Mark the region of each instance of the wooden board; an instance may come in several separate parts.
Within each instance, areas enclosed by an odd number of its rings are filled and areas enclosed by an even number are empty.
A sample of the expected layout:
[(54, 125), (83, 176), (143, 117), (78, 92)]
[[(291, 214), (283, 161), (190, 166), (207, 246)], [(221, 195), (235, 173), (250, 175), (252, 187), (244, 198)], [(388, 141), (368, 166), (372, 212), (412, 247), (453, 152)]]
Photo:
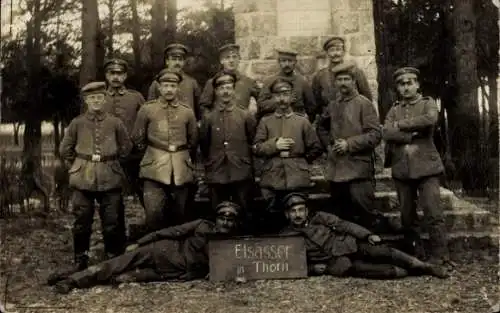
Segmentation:
[(209, 247), (210, 281), (229, 281), (238, 278), (246, 280), (271, 279), (282, 279), (303, 278), (307, 277), (307, 270), (306, 249), (304, 239), (299, 236), (289, 236), (285, 237), (250, 237), (226, 239), (214, 239), (209, 242)]

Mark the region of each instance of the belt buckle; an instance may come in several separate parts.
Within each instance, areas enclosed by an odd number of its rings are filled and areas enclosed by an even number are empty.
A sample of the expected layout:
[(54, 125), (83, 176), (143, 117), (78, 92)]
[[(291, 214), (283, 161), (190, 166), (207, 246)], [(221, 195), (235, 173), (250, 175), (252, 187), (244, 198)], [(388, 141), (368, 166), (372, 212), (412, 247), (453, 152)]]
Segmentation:
[(171, 152), (176, 152), (177, 150), (177, 146), (175, 145), (168, 145), (168, 151)]
[(280, 157), (284, 158), (288, 158), (290, 156), (290, 152), (288, 151), (281, 151), (280, 153)]
[(95, 162), (100, 162), (101, 160), (101, 155), (97, 154), (93, 154), (92, 157), (92, 161)]

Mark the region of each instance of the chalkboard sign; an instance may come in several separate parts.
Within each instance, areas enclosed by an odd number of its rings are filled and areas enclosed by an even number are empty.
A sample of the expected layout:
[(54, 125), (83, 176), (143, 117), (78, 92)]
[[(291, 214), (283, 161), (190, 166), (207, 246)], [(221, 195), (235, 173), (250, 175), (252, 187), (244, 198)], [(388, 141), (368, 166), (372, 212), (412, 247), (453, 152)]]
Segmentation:
[(247, 237), (227, 239), (214, 239), (209, 242), (209, 258), (210, 274), (209, 276), (211, 281), (225, 281), (241, 279), (246, 280), (271, 279), (303, 278), (307, 277), (307, 267), (305, 243), (303, 237), (297, 236), (290, 236), (288, 237)]

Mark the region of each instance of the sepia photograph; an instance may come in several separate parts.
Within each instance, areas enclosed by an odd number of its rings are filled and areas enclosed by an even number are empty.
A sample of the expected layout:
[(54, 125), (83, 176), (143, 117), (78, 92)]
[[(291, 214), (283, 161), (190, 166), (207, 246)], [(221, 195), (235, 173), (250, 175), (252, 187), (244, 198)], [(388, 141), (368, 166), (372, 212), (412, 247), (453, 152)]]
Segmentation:
[(0, 313), (134, 313), (138, 312), (185, 313), (500, 313), (499, 107), (500, 0), (1, 0), (0, 85)]

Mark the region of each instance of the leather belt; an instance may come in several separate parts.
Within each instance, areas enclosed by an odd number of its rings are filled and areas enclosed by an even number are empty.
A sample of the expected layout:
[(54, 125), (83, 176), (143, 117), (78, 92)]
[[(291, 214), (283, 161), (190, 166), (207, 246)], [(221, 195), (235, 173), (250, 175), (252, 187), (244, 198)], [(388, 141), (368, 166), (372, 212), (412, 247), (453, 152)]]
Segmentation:
[(296, 154), (292, 153), (289, 151), (282, 151), (279, 153), (279, 157), (282, 158), (301, 158), (304, 156), (301, 154)]
[(93, 162), (104, 162), (108, 161), (117, 160), (119, 156), (115, 155), (108, 155), (104, 156), (97, 154), (93, 154), (91, 155), (87, 154), (83, 154), (77, 153), (76, 156), (78, 158)]
[(184, 144), (185, 145), (171, 145), (173, 144), (166, 145), (155, 143), (149, 142), (148, 145), (154, 148), (162, 150), (169, 152), (176, 152), (186, 150), (188, 149), (188, 145)]

